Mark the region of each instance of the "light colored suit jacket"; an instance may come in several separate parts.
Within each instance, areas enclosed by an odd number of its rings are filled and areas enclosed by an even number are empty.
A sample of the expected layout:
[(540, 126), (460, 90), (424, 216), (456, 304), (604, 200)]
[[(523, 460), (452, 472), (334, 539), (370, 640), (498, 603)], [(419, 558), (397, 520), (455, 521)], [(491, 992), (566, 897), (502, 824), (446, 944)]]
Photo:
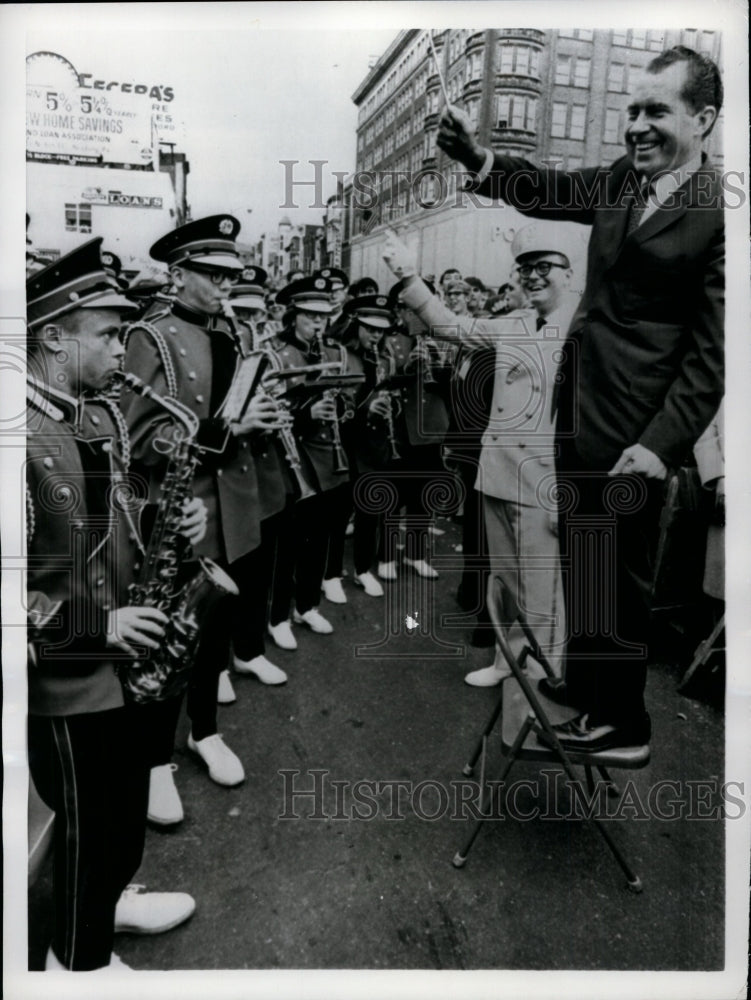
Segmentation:
[(486, 495), (530, 506), (554, 507), (554, 448), (555, 434), (552, 410), (554, 381), (567, 331), (578, 304), (578, 296), (571, 294), (557, 310), (545, 319), (545, 326), (537, 331), (535, 313), (520, 311), (498, 318), (478, 319), (453, 314), (432, 295), (422, 281), (418, 279), (407, 285), (402, 294), (403, 302), (416, 312), (437, 339), (450, 339), (472, 348), (491, 347), (496, 350), (496, 368), (491, 410), (482, 439), (482, 449), (475, 488)]

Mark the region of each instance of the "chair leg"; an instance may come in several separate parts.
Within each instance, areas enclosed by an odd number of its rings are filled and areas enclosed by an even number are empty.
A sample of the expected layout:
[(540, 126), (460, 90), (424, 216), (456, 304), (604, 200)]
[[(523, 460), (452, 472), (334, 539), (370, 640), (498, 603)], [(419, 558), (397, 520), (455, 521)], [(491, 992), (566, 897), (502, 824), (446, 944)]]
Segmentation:
[(490, 807), (497, 798), (499, 806), (504, 781), (510, 772), (519, 751), (531, 729), (534, 722), (534, 716), (530, 713), (520, 730), (509, 753), (495, 790), (483, 790), (480, 811), (481, 815), (476, 821), (469, 836), (462, 849), (455, 854), (452, 863), (457, 868), (463, 867), (473, 844), (478, 835), (485, 820), (493, 814)]
[(619, 787), (615, 781), (611, 777), (607, 769), (603, 766), (598, 765), (597, 769), (607, 786), (607, 794), (610, 796), (617, 796), (620, 792)]
[(463, 775), (470, 776), (473, 774), (475, 766), (482, 753), (487, 738), (494, 728), (501, 713), (503, 705), (503, 696), (502, 693), (490, 717), (479, 738), (468, 763), (463, 766)]

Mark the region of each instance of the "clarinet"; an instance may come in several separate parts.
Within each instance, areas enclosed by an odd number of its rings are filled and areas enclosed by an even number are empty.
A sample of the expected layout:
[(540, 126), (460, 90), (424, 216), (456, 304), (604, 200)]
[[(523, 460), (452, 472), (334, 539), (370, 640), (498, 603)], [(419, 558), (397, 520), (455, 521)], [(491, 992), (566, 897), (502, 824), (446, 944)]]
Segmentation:
[[(389, 460), (398, 461), (401, 457), (397, 449), (394, 419), (394, 391), (386, 389), (381, 391), (387, 396), (388, 406), (386, 419), (388, 443), (390, 451)], [(378, 346), (372, 347), (375, 364), (375, 384), (379, 384), (394, 374), (395, 363), (393, 357), (384, 357), (379, 353)]]
[(239, 590), (230, 576), (209, 558), (198, 558), (199, 570), (178, 588), (176, 580), (181, 563), (192, 558), (191, 548), (180, 533), (184, 503), (191, 497), (192, 483), (200, 457), (200, 449), (196, 442), (199, 423), (193, 411), (176, 399), (160, 396), (141, 380), (130, 373), (116, 373), (115, 380), (132, 391), (155, 402), (177, 421), (177, 429), (171, 440), (157, 439), (158, 450), (168, 455), (168, 465), (161, 483), (156, 517), (138, 577), (129, 587), (129, 605), (159, 608), (168, 618), (164, 638), (158, 650), (149, 650), (142, 658), (118, 665), (118, 672), (126, 697), (138, 703), (164, 700), (178, 695), (187, 687), (190, 669), (195, 658), (203, 619), (216, 592), (237, 595)]
[[(331, 423), (333, 458), (333, 473), (340, 475), (347, 474), (350, 470), (349, 463), (341, 439), (340, 419), (350, 419), (354, 414), (354, 409), (345, 402), (345, 410), (341, 417), (337, 414)], [(332, 401), (336, 407), (338, 395), (343, 391), (339, 389), (326, 389), (322, 395), (322, 399)], [(343, 375), (346, 367), (346, 353), (340, 344), (340, 369), (339, 374)], [(318, 337), (321, 357), (323, 358), (323, 341), (320, 335)]]

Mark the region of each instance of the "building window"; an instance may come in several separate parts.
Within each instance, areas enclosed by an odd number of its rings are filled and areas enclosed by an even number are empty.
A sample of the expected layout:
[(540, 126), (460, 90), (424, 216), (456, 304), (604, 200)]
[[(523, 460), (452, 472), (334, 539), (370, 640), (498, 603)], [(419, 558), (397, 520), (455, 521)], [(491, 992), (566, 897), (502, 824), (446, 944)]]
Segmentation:
[(585, 135), (586, 123), (586, 106), (574, 105), (572, 108), (571, 121), (569, 131), (569, 137), (573, 139), (583, 139)]
[(697, 49), (698, 30), (694, 29), (686, 29), (683, 33), (683, 44), (690, 48)]
[(619, 45), (628, 46), (628, 31), (615, 31), (614, 29), (612, 40), (614, 45)]
[(565, 103), (556, 103), (553, 104), (551, 132), (552, 137), (565, 137), (566, 133), (566, 129), (567, 107)]
[(65, 227), (66, 231), (88, 233), (92, 233), (92, 214), (91, 205), (87, 203), (80, 203), (77, 205), (73, 203), (65, 203)]
[(517, 73), (524, 75), (529, 75), (529, 63), (530, 49), (525, 46), (516, 49), (516, 62), (515, 69)]
[(512, 46), (504, 45), (501, 48), (500, 73), (513, 73), (513, 64), (514, 50)]
[(539, 78), (540, 50), (533, 48), (531, 51), (530, 76)]
[(625, 68), (624, 64), (614, 62), (610, 64), (608, 75), (608, 90), (612, 92), (623, 92), (625, 79)]
[(578, 38), (582, 40), (589, 41), (593, 41), (594, 33), (592, 29), (578, 29)]
[(714, 48), (714, 32), (710, 31), (702, 31), (701, 33), (699, 45), (699, 51), (704, 54), (712, 55)]
[(508, 94), (499, 94), (497, 100), (497, 127), (500, 129), (505, 129), (510, 127), (510, 98)]
[(631, 46), (634, 48), (638, 48), (642, 49), (646, 48), (647, 40), (647, 32), (643, 30), (632, 30), (631, 35)]
[(478, 119), (480, 103), (479, 99), (474, 99), (466, 102), (466, 111), (472, 124), (476, 127)]
[(576, 33), (574, 29), (559, 29), (558, 33), (560, 37), (571, 38), (576, 38)]
[(527, 131), (534, 132), (536, 128), (537, 98), (527, 98), (526, 101), (525, 127)]
[(558, 55), (556, 63), (555, 80), (555, 84), (567, 85), (570, 83), (571, 73), (571, 64), (572, 60), (570, 56), (566, 55)]
[(660, 31), (648, 31), (648, 48), (652, 51), (662, 51), (664, 47), (664, 34)]
[(606, 115), (603, 140), (607, 143), (618, 143), (620, 130), (620, 112), (616, 109), (606, 109)]
[(574, 71), (574, 86), (579, 87), (589, 87), (590, 81), (590, 72), (591, 60), (587, 58), (577, 58)]

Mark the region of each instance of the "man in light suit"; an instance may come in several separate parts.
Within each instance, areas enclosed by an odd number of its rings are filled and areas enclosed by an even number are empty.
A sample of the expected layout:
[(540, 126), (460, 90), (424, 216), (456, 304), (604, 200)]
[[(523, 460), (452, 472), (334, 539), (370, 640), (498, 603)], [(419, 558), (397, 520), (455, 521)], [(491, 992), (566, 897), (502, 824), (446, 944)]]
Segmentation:
[[(644, 705), (652, 550), (667, 469), (681, 463), (716, 412), (723, 393), (724, 241), (721, 177), (701, 149), (722, 107), (722, 84), (717, 66), (707, 57), (679, 46), (654, 58), (631, 91), (625, 140), (627, 155), (609, 166), (567, 172), (540, 168), (522, 159), (496, 154), (479, 146), (467, 117), (453, 109), (443, 116), (438, 144), (476, 175), (472, 184), (482, 194), (500, 198), (532, 216), (591, 224), (586, 289), (568, 334), (557, 399), (558, 471), (574, 492), (574, 506), (562, 514), (560, 543), (564, 555), (577, 519), (591, 520), (613, 534), (614, 558), (610, 569), (595, 561), (601, 578), (592, 580), (593, 568), (575, 555), (567, 579), (568, 641), (565, 690), (554, 692), (582, 713), (559, 731), (564, 746), (580, 753), (648, 742), (652, 729)], [(601, 595), (596, 607), (588, 598), (589, 592)]]
[[(493, 320), (456, 315), (438, 301), (415, 275), (415, 264), (393, 239), (387, 250), (387, 260), (406, 281), (400, 297), (431, 329), (431, 336), (457, 341), (467, 348), (492, 348), (495, 352), (495, 371), (491, 406), (482, 440), (475, 488), (481, 492), (491, 571), (502, 580), (508, 601), (500, 611), (513, 651), (520, 652), (525, 640), (519, 626), (514, 623), (518, 606), (554, 667), (560, 663), (564, 641), (564, 613), (555, 510), (554, 429), (552, 414), (553, 387), (565, 333), (577, 307), (578, 298), (570, 289), (572, 277), (570, 239), (559, 224), (531, 223), (517, 232), (512, 249), (522, 284), (534, 311), (519, 311)], [(510, 672), (498, 648), (492, 665), (469, 673), (464, 680), (473, 687), (497, 686)], [(464, 393), (468, 402), (478, 394), (470, 384)]]

